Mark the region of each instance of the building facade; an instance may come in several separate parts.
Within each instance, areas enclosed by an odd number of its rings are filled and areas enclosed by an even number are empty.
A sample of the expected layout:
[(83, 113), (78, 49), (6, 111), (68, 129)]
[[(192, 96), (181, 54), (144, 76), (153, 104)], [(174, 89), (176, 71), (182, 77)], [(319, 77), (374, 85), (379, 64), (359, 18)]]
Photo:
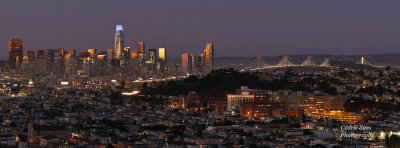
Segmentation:
[(120, 59), (122, 52), (122, 51), (124, 48), (124, 38), (123, 29), (122, 25), (117, 25), (116, 28), (115, 38), (114, 53), (114, 59)]
[(206, 45), (206, 49), (204, 50), (205, 60), (205, 64), (203, 68), (204, 68), (204, 73), (208, 73), (212, 71), (213, 69), (214, 71), (214, 54), (213, 43), (207, 43)]
[(9, 40), (9, 61), (10, 69), (12, 70), (16, 70), (20, 68), (20, 64), (22, 63), (23, 57), (23, 50), (22, 41), (21, 39), (13, 38)]

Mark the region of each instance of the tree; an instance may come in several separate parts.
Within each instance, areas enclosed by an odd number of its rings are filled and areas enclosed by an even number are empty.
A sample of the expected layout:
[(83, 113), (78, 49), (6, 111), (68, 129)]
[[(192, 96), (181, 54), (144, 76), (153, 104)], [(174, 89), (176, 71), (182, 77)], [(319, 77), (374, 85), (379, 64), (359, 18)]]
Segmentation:
[(311, 130), (306, 129), (304, 131), (303, 129), (303, 134), (306, 135), (314, 135), (313, 132), (309, 131)]
[(312, 147), (314, 148), (326, 148), (326, 146), (322, 144), (316, 144), (316, 145)]
[(104, 147), (107, 148), (115, 148), (112, 144), (108, 144)]
[(389, 67), (388, 65), (386, 68), (385, 66), (385, 71), (390, 71), (391, 69), (390, 65)]

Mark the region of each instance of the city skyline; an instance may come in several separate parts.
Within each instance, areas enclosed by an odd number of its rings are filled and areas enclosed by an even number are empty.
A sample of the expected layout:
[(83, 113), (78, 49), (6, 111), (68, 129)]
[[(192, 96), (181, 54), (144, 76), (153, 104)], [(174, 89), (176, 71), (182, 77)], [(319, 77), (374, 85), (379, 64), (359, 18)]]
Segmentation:
[(272, 1), (206, 0), (198, 1), (166, 0), (144, 1), (127, 0), (65, 1), (41, 0), (0, 1), (0, 46), (9, 50), (0, 50), (0, 147), (28, 148), (33, 147), (91, 147), (114, 148), (151, 147), (176, 148), (211, 148), (296, 147), (327, 148), (358, 147), (400, 148), (400, 41), (399, 1), (354, 0), (320, 1), (316, 0), (298, 1)]
[[(219, 50), (215, 53), (215, 57), (230, 56), (245, 56), (299, 54), (319, 54), (398, 53), (400, 45), (397, 41), (399, 32), (396, 28), (400, 22), (395, 18), (399, 11), (395, 6), (400, 2), (377, 3), (372, 1), (355, 2), (339, 1), (328, 3), (315, 1), (287, 3), (283, 2), (249, 2), (243, 3), (235, 1), (230, 2), (230, 5), (225, 5), (225, 1), (217, 2), (206, 1), (189, 3), (176, 1), (162, 2), (159, 6), (151, 2), (129, 1), (110, 2), (104, 1), (96, 1), (98, 5), (93, 5), (89, 2), (64, 2), (58, 3), (45, 0), (41, 1), (18, 1), (2, 2), (0, 19), (6, 20), (0, 31), (0, 46), (6, 48), (10, 38), (22, 38), (25, 50), (39, 50), (54, 49), (59, 46), (65, 49), (73, 48), (79, 51), (94, 49), (104, 50), (113, 48), (113, 35), (115, 25), (120, 24), (124, 26), (126, 46), (137, 46), (138, 41), (145, 41), (147, 49), (156, 49), (164, 46), (168, 48), (168, 54), (172, 57), (179, 57), (182, 52), (197, 54), (204, 42), (213, 42)], [(21, 11), (10, 14), (5, 13), (13, 11), (7, 5), (12, 5)], [(121, 8), (114, 11), (109, 10), (108, 6), (112, 7), (121, 6)], [(0, 56), (0, 59), (7, 59), (7, 56)], [(45, 6), (45, 10), (35, 11)], [(281, 6), (282, 10), (273, 7)], [(54, 11), (54, 15), (46, 13)], [(83, 32), (85, 36), (79, 36)], [(244, 48), (247, 52), (241, 52)]]

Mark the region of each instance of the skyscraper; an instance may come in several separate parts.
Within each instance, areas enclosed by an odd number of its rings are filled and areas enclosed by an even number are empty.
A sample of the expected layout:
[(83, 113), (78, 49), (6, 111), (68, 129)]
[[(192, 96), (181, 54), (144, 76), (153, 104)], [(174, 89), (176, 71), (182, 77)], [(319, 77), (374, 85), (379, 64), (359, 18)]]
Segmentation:
[(28, 77), (29, 74), (31, 74), (33, 73), (29, 70), (32, 70), (32, 65), (30, 64), (27, 56), (24, 56), (21, 64), (21, 70), (25, 77), (25, 78)]
[(34, 64), (36, 62), (35, 51), (25, 51), (25, 56), (27, 56), (29, 63)]
[(76, 50), (74, 49), (68, 49), (67, 52), (67, 54), (70, 54), (74, 57), (76, 57)]
[(22, 63), (23, 65), (21, 67), (25, 76), (32, 76), (30, 75), (34, 74), (35, 68), (36, 59), (35, 55), (35, 51), (25, 51), (25, 57), (24, 55)]
[(95, 58), (96, 53), (97, 55), (97, 50), (95, 49), (88, 49), (89, 54), (90, 52), (90, 57), (93, 58)]
[(138, 55), (137, 51), (130, 51), (130, 59), (132, 60), (137, 58), (138, 56)]
[(182, 56), (182, 60), (181, 71), (182, 75), (187, 75), (189, 70), (188, 71), (189, 67), (189, 60), (190, 62), (189, 58), (189, 54), (187, 53), (183, 53)]
[(128, 64), (128, 63), (130, 56), (131, 47), (125, 47), (121, 54), (121, 59), (120, 57), (121, 61), (121, 64), (126, 64), (124, 65)]
[(158, 54), (160, 62), (161, 61), (165, 61), (166, 59), (166, 55), (165, 50), (167, 49), (163, 48), (159, 48), (159, 53)]
[(143, 60), (145, 55), (145, 46), (144, 42), (138, 41), (138, 54), (139, 60)]
[(124, 58), (129, 59), (129, 54), (131, 50), (131, 47), (127, 46), (129, 47), (125, 47), (124, 50), (124, 52), (122, 53), (124, 57)]
[(45, 52), (46, 69), (47, 74), (48, 73), (52, 73), (54, 62), (55, 58), (55, 54), (56, 50), (52, 49), (47, 49)]
[(53, 71), (52, 69), (53, 74), (57, 75), (61, 75), (65, 74), (65, 64), (64, 66), (65, 62), (64, 63), (65, 50), (61, 48), (60, 49), (56, 49), (56, 52), (54, 54), (54, 60), (53, 64), (54, 62)]
[(196, 73), (202, 73), (204, 69), (203, 70), (204, 58), (204, 54), (199, 54), (196, 60), (195, 66), (196, 70)]
[[(66, 54), (65, 57), (65, 74), (70, 75), (75, 73), (76, 71), (75, 67), (76, 61), (76, 50), (74, 49), (68, 49)], [(90, 52), (90, 49), (89, 50)]]
[(89, 57), (85, 59), (83, 59), (83, 66), (84, 74), (89, 77), (92, 76), (94, 76), (96, 72), (94, 59), (93, 59)]
[(162, 70), (159, 72), (167, 71), (168, 69), (168, 68), (166, 60), (167, 60), (166, 53), (166, 49), (164, 46), (163, 48), (159, 48), (158, 55), (158, 60), (159, 60), (157, 68), (158, 70)]
[(114, 53), (114, 59), (120, 59), (120, 57), (124, 48), (124, 38), (123, 29), (122, 25), (117, 25), (116, 28), (115, 38)]
[(183, 53), (182, 56), (182, 68), (181, 66), (182, 70), (182, 75), (185, 75), (194, 73), (194, 62), (195, 60), (193, 54)]
[(46, 66), (45, 51), (42, 50), (38, 50), (37, 53), (36, 60), (36, 64), (35, 69), (37, 70), (35, 70), (37, 74), (42, 74), (46, 72)]
[(151, 64), (156, 64), (156, 49), (149, 49), (149, 60)]
[(203, 71), (205, 74), (211, 72), (214, 68), (214, 53), (213, 44), (211, 43), (207, 43), (206, 45), (206, 49), (204, 51), (205, 56), (204, 71)]
[[(103, 51), (101, 52), (96, 56), (96, 60), (100, 61), (107, 61), (106, 57), (107, 59), (107, 52), (105, 51)], [(104, 62), (106, 63), (108, 62)]]
[(22, 63), (23, 55), (23, 51), (22, 40), (20, 39), (13, 38), (9, 40), (9, 61), (10, 69), (14, 69), (13, 70), (20, 68), (20, 64)]
[(45, 59), (45, 52), (42, 50), (37, 50), (37, 59)]
[(189, 62), (190, 66), (189, 73), (193, 74), (194, 72), (195, 74), (195, 65), (196, 61), (195, 63), (196, 60), (194, 55), (192, 54), (189, 55), (190, 59), (189, 58), (190, 62), (189, 60), (190, 64)]
[(110, 64), (113, 58), (114, 53), (113, 55), (113, 49), (107, 49), (107, 60)]
[(71, 53), (67, 53), (65, 57), (65, 73), (66, 75), (70, 75), (72, 72), (73, 58)]

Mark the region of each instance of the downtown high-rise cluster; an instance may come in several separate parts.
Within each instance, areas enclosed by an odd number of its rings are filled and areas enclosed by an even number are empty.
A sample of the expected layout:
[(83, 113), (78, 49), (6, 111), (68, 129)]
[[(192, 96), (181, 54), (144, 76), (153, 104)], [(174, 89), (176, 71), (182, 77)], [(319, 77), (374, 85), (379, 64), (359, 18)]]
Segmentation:
[(193, 54), (183, 53), (182, 56), (182, 60), (181, 71), (182, 75), (196, 74), (203, 73), (208, 73), (213, 70), (214, 66), (214, 53), (213, 44), (211, 43), (207, 43), (206, 48), (205, 50), (204, 48), (204, 53), (199, 54), (198, 58), (197, 56), (196, 58)]
[(3, 68), (2, 72), (9, 72), (13, 74), (20, 74), (29, 78), (37, 76), (49, 75), (64, 78), (84, 77), (107, 76), (131, 76), (137, 78), (141, 77), (143, 78), (156, 77), (160, 78), (168, 76), (175, 76), (191, 74), (195, 74), (200, 75), (209, 73), (214, 67), (214, 51), (212, 43), (207, 43), (206, 48), (203, 53), (196, 57), (192, 55), (182, 54), (182, 65), (177, 65), (172, 62), (167, 61), (166, 47), (161, 47), (157, 49), (146, 49), (145, 41), (138, 41), (136, 49), (125, 44), (124, 33), (122, 25), (117, 25), (115, 35), (114, 49), (108, 49), (104, 51), (100, 51), (96, 49), (90, 49), (78, 52), (74, 49), (51, 49), (32, 51), (23, 51), (22, 40), (15, 38), (10, 39), (9, 44), (9, 64)]

